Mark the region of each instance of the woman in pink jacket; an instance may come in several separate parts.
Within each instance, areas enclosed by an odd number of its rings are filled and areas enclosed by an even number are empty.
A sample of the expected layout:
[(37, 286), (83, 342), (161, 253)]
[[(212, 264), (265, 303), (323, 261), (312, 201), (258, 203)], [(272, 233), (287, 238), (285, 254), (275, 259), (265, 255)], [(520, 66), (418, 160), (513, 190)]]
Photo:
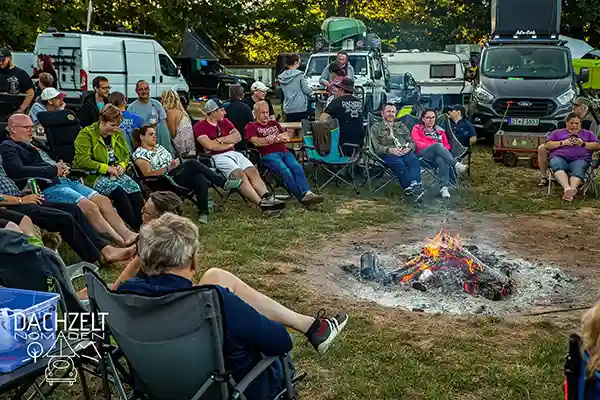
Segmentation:
[(436, 125), (436, 112), (432, 109), (425, 109), (421, 115), (421, 123), (414, 126), (411, 135), (416, 147), (417, 155), (437, 165), (440, 181), (440, 193), (443, 198), (450, 198), (448, 187), (450, 180), (450, 169), (454, 168), (456, 173), (461, 174), (468, 168), (463, 164), (458, 162), (450, 152), (451, 147), (447, 139), (445, 131), (440, 127)]

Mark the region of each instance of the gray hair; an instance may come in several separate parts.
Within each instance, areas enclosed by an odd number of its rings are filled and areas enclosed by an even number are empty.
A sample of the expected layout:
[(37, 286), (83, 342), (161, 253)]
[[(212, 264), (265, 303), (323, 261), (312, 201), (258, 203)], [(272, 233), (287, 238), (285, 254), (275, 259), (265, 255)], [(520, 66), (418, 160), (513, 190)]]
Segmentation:
[(139, 234), (138, 251), (141, 262), (141, 270), (149, 276), (161, 274), (170, 269), (187, 268), (191, 265), (197, 248), (198, 238), (198, 228), (192, 221), (187, 218), (175, 215), (167, 212), (160, 217), (148, 223), (141, 228)]

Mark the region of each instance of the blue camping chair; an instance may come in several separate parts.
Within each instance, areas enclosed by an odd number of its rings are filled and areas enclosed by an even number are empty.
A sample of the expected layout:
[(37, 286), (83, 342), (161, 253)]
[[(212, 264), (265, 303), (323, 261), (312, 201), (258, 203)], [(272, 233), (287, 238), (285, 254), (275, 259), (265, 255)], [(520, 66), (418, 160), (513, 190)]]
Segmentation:
[[(356, 145), (347, 143), (340, 145), (340, 134), (339, 123), (337, 119), (333, 119), (328, 122), (330, 129), (330, 146), (329, 151), (326, 155), (322, 155), (316, 148), (312, 130), (312, 121), (306, 120), (302, 120), (301, 124), (302, 128), (302, 150), (305, 156), (305, 160), (313, 165), (311, 177), (316, 183), (315, 189), (318, 193), (324, 189), (327, 185), (333, 181), (342, 181), (353, 189), (356, 194), (359, 194), (354, 175), (354, 168), (358, 160), (358, 154), (360, 147)], [(320, 169), (325, 170), (330, 176), (328, 180), (323, 184), (319, 186), (318, 173)], [(342, 146), (354, 149), (355, 150), (351, 156), (344, 156), (341, 150)], [(349, 171), (350, 179), (346, 179), (342, 174)]]
[(590, 356), (586, 353), (583, 355), (581, 349), (582, 339), (578, 334), (572, 333), (569, 338), (568, 353), (565, 360), (564, 369), (565, 380), (563, 386), (564, 400), (595, 400), (600, 398), (600, 373), (596, 372), (591, 376), (588, 376), (586, 366)]

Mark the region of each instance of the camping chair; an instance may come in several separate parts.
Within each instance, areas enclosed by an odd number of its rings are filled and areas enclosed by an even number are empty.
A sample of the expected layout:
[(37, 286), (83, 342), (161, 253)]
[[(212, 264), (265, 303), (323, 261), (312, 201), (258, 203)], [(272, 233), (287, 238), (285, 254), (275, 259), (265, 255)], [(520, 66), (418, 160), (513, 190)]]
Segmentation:
[[(323, 190), (331, 181), (342, 181), (353, 189), (356, 194), (360, 194), (354, 179), (354, 168), (358, 160), (356, 153), (360, 148), (355, 145), (347, 143), (342, 145), (355, 149), (355, 153), (350, 156), (344, 156), (341, 152), (339, 123), (337, 119), (333, 119), (328, 122), (330, 129), (330, 147), (327, 155), (321, 155), (317, 149), (316, 150), (312, 129), (312, 122), (308, 120), (302, 120), (301, 124), (302, 128), (302, 151), (304, 152), (306, 161), (314, 165), (311, 176), (316, 183), (316, 189), (317, 193)], [(318, 172), (320, 168), (324, 170), (331, 176), (323, 185), (319, 186), (318, 181)], [(345, 179), (341, 174), (345, 171), (350, 172), (350, 180)]]
[[(369, 113), (367, 119), (368, 128), (365, 137), (365, 143), (362, 155), (364, 164), (365, 178), (367, 184), (370, 192), (374, 195), (396, 180), (395, 174), (393, 172), (385, 163), (381, 157), (374, 151), (371, 135), (371, 129), (375, 122), (381, 121), (382, 117)], [(376, 188), (373, 187), (373, 182), (380, 177), (383, 181), (382, 184)]]
[[(214, 161), (211, 155), (195, 140), (196, 150), (196, 154), (195, 159), (211, 169), (217, 173), (227, 178), (221, 171), (217, 169)], [(234, 190), (228, 191), (223, 194), (217, 187), (211, 186), (216, 191), (219, 196), (224, 201), (228, 201), (232, 193), (236, 192), (243, 200), (246, 204), (249, 201), (245, 198), (238, 189)]]
[(578, 334), (572, 333), (569, 338), (568, 352), (565, 360), (564, 369), (565, 380), (563, 384), (564, 400), (588, 400), (597, 399), (600, 392), (600, 373), (596, 372), (591, 376), (588, 376), (586, 366), (590, 356), (587, 353), (583, 354), (581, 349), (582, 339)]
[[(279, 399), (296, 399), (286, 354), (280, 357), (266, 357), (242, 380), (236, 383), (225, 369), (223, 350), (224, 330), (220, 296), (214, 286), (200, 286), (163, 295), (147, 296), (130, 293), (118, 293), (111, 291), (94, 271), (85, 270), (85, 280), (89, 295), (91, 308), (94, 313), (105, 313), (105, 321), (109, 332), (124, 354), (134, 377), (133, 396), (127, 396), (123, 383), (119, 380), (110, 357), (102, 357), (104, 390), (107, 399), (111, 399), (108, 378), (110, 372), (120, 398), (124, 400), (144, 395), (153, 399), (224, 399), (245, 399), (243, 392), (253, 380), (275, 362), (282, 362), (285, 379), (285, 389)], [(98, 337), (98, 347), (103, 347), (102, 339)]]
[[(598, 197), (598, 193), (596, 181), (600, 166), (600, 160), (599, 156), (595, 151), (593, 158), (588, 167), (585, 174), (585, 178), (582, 183), (579, 190), (584, 198), (586, 197), (588, 193), (592, 193), (594, 197)], [(555, 179), (554, 175), (555, 171), (548, 167), (548, 177), (547, 196), (550, 196), (552, 193)]]
[[(58, 254), (38, 243), (36, 239), (18, 232), (2, 229), (0, 233), (0, 286), (45, 292), (54, 292), (60, 295), (58, 315), (67, 320), (75, 314), (88, 312), (84, 304), (80, 302), (71, 281), (82, 275), (82, 270), (84, 266), (92, 270), (98, 270), (95, 265), (83, 262), (66, 267)], [(29, 363), (5, 375), (0, 374), (2, 392), (10, 390), (16, 390), (15, 398), (20, 398), (27, 392), (33, 390), (40, 398), (44, 399), (56, 389), (56, 385), (45, 385), (45, 380), (38, 384), (37, 380), (45, 374), (45, 368), (36, 368)], [(93, 363), (84, 366), (81, 359), (74, 364), (82, 383), (84, 396), (87, 400), (89, 394), (84, 376), (84, 371), (95, 374), (94, 370), (89, 370), (89, 366), (95, 367)], [(66, 372), (64, 376), (71, 372), (72, 365)]]
[(74, 142), (81, 128), (79, 121), (74, 113), (69, 110), (59, 110), (61, 111), (40, 112), (38, 115), (38, 121), (43, 126), (47, 141), (47, 146), (50, 157), (56, 161), (61, 160), (68, 164), (72, 164), (74, 156), (75, 150)]
[(451, 147), (451, 152), (457, 160), (462, 160), (467, 157), (467, 175), (470, 176), (471, 161), (472, 155), (472, 151), (471, 147), (465, 147), (456, 137), (454, 133), (451, 122), (447, 114), (443, 114), (438, 118), (436, 122), (439, 126), (445, 130), (447, 138)]

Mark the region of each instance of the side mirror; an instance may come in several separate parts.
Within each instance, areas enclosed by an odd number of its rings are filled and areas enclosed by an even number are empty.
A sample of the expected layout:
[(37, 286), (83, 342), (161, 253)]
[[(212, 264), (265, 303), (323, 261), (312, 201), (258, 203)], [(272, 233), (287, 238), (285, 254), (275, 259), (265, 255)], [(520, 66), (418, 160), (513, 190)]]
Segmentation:
[(589, 69), (587, 68), (582, 68), (580, 71), (579, 75), (577, 77), (578, 82), (583, 83), (585, 83), (589, 81)]
[(382, 71), (378, 70), (380, 71), (375, 70), (377, 71), (374, 71), (373, 76), (375, 80), (379, 80), (382, 79), (383, 76)]

